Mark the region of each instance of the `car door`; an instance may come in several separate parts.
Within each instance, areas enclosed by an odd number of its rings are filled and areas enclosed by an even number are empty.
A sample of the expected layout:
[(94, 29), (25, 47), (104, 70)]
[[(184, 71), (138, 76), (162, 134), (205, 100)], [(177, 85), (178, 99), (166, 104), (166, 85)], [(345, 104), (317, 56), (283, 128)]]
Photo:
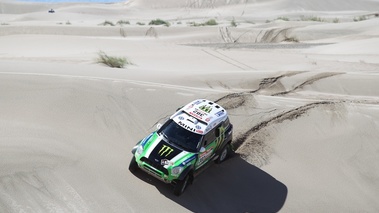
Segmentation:
[(198, 154), (198, 158), (195, 166), (196, 168), (197, 169), (201, 167), (205, 164), (213, 157), (217, 147), (217, 143), (218, 141), (216, 137), (216, 129), (220, 127), (218, 126), (209, 132), (203, 137), (202, 146), (202, 147), (199, 153)]

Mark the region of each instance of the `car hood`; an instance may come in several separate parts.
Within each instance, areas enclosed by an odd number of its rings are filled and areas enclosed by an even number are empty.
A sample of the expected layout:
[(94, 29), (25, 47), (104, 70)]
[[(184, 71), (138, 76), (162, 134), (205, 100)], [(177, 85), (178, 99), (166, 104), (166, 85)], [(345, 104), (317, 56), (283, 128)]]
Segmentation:
[(146, 144), (144, 155), (144, 157), (145, 157), (152, 161), (156, 163), (160, 163), (167, 166), (173, 165), (178, 166), (176, 165), (182, 164), (184, 165), (189, 162), (189, 158), (193, 159), (192, 157), (196, 154), (181, 149), (165, 141), (164, 137), (157, 134), (158, 133), (153, 133), (153, 134), (149, 139)]

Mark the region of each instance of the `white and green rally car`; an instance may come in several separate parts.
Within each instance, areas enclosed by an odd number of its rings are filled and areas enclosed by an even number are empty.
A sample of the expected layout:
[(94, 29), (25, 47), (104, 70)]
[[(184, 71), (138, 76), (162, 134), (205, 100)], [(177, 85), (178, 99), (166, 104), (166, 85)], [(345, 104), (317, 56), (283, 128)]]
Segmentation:
[(231, 149), (232, 134), (233, 126), (229, 121), (227, 113), (225, 109), (219, 105), (209, 100), (200, 99), (194, 101), (179, 109), (162, 125), (158, 124), (158, 130), (152, 133), (137, 144), (132, 151), (134, 155), (129, 166), (129, 171), (134, 172), (140, 169), (163, 181), (174, 185), (174, 194), (178, 196), (182, 194), (189, 183), (192, 183), (194, 178), (202, 168), (206, 168), (207, 163), (214, 161), (219, 164), (226, 159)]

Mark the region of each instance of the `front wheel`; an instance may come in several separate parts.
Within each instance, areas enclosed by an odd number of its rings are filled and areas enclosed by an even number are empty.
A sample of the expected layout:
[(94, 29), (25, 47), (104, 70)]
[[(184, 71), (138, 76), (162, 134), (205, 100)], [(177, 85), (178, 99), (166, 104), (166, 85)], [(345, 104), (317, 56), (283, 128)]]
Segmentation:
[(137, 171), (139, 168), (134, 156), (133, 157), (130, 162), (129, 167), (129, 171), (133, 172), (132, 173)]
[(183, 180), (179, 180), (176, 184), (174, 188), (174, 194), (177, 196), (179, 196), (184, 193), (185, 190), (188, 185), (189, 181), (189, 175), (187, 175)]

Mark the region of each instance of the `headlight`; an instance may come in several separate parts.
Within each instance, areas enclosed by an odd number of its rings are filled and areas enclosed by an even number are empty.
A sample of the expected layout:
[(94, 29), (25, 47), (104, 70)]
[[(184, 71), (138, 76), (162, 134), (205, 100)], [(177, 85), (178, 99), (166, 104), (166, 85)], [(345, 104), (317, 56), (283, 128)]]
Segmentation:
[(178, 175), (183, 171), (183, 167), (176, 167), (172, 169), (171, 172), (172, 175)]
[(136, 154), (141, 155), (143, 151), (143, 146), (141, 145), (139, 145), (136, 151)]

